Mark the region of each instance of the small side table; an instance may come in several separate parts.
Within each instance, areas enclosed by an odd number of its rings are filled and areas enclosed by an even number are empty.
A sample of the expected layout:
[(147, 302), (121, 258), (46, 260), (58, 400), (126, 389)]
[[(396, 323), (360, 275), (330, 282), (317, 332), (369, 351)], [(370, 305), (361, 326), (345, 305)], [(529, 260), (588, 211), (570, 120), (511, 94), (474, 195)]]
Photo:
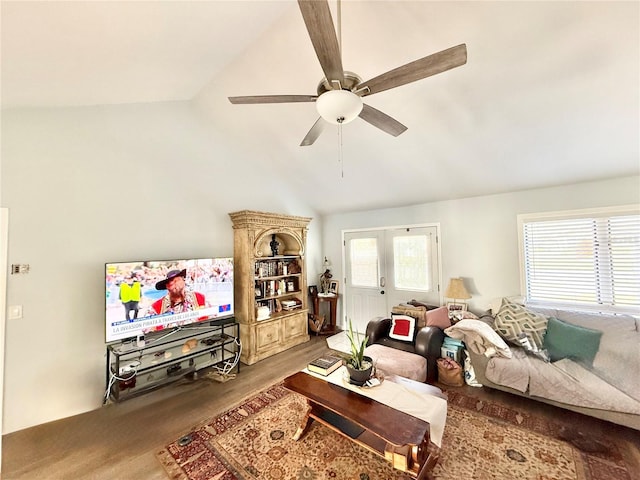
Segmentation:
[(320, 313), (321, 303), (325, 302), (329, 303), (329, 322), (326, 321), (322, 329), (319, 333), (323, 335), (331, 335), (339, 332), (336, 327), (337, 303), (340, 294), (336, 294), (329, 296), (319, 294), (314, 296), (313, 295), (314, 314), (319, 315)]

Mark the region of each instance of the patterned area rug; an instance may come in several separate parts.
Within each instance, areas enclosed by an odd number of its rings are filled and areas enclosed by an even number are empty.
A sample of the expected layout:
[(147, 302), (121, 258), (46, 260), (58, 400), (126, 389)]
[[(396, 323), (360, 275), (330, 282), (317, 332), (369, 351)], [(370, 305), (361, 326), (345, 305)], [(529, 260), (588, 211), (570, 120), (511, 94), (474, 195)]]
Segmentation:
[[(389, 480), (412, 478), (394, 469), (384, 459), (358, 446), (346, 438), (315, 422), (298, 443), (291, 439), (306, 411), (305, 399), (278, 384), (222, 414), (156, 452), (158, 458), (173, 480), (328, 479)], [(503, 405), (483, 402), (454, 391), (449, 391), (449, 406), (444, 438), (439, 461), (429, 477), (436, 479), (478, 479), (585, 480), (632, 480), (629, 467), (625, 460), (629, 446), (625, 443), (610, 438), (599, 452), (585, 452), (558, 438), (561, 428), (543, 420), (525, 416)]]

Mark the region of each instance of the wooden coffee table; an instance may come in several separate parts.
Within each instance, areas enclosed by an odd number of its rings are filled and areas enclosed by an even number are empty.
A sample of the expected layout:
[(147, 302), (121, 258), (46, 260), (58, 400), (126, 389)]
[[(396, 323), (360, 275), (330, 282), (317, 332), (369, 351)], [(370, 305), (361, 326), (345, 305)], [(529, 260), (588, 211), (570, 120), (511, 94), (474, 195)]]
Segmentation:
[(392, 463), (393, 467), (406, 472), (417, 479), (423, 479), (437, 462), (439, 448), (430, 441), (430, 430), (429, 423), (340, 386), (303, 372), (299, 372), (284, 379), (285, 387), (305, 397), (309, 407), (293, 439), (298, 441), (306, 432), (314, 420), (343, 435), (365, 448), (385, 458)]

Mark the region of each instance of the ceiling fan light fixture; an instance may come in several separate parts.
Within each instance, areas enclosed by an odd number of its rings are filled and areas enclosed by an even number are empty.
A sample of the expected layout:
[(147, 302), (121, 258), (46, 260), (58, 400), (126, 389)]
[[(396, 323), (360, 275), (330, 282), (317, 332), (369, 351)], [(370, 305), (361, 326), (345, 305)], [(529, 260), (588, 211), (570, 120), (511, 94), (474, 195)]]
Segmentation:
[(319, 114), (322, 118), (328, 122), (336, 125), (349, 123), (355, 119), (359, 115), (363, 108), (363, 103), (361, 97), (348, 90), (330, 90), (319, 96), (316, 101), (316, 107)]

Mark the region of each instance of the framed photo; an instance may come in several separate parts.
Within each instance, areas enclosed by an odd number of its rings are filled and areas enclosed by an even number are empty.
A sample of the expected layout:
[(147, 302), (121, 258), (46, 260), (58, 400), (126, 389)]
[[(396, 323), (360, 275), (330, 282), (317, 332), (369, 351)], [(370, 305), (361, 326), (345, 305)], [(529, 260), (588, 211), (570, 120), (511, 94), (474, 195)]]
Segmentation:
[(318, 292), (318, 289), (316, 285), (311, 285), (308, 287), (309, 293), (309, 295), (313, 297), (317, 296)]
[(461, 303), (447, 302), (447, 308), (449, 312), (460, 311), (467, 311), (468, 307), (469, 306), (465, 303)]
[(331, 280), (329, 284), (328, 294), (337, 295), (338, 293), (339, 282), (336, 280)]

